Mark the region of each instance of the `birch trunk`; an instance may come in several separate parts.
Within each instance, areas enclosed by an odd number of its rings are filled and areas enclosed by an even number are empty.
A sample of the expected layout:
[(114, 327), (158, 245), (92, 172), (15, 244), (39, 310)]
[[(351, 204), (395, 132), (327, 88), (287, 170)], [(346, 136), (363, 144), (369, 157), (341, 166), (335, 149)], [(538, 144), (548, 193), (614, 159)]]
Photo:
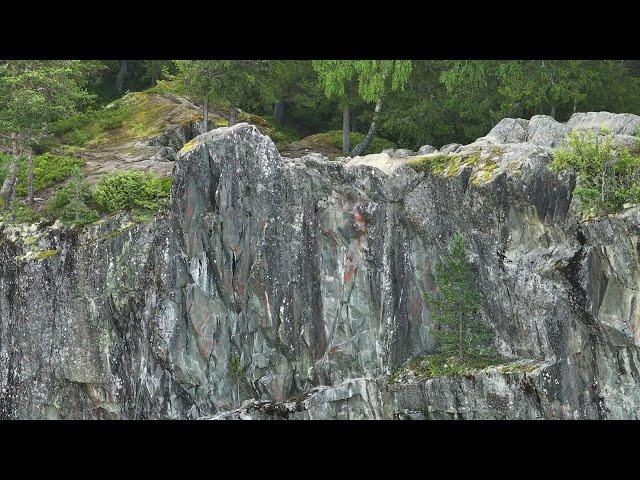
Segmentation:
[(343, 110), (343, 132), (342, 151), (344, 155), (348, 155), (350, 148), (350, 114), (349, 107), (345, 106)]
[(353, 157), (361, 155), (367, 150), (373, 140), (377, 126), (377, 120), (382, 107), (382, 97), (377, 102), (375, 107), (374, 116), (368, 132), (365, 138), (355, 147), (351, 153), (352, 158)]

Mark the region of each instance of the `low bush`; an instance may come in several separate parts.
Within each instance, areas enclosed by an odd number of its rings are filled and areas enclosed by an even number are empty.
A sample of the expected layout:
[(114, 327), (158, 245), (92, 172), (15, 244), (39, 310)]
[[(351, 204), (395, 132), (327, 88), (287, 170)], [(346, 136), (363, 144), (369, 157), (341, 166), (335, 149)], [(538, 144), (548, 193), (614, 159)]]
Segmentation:
[(554, 151), (553, 158), (550, 168), (556, 172), (574, 170), (578, 178), (578, 184), (573, 193), (580, 199), (583, 217), (588, 218), (619, 212), (626, 203), (635, 204), (640, 203), (640, 157), (627, 148), (614, 146), (612, 136), (608, 133), (596, 134), (592, 132), (571, 131), (568, 137), (567, 143)]
[(100, 211), (107, 213), (114, 213), (124, 210), (155, 210), (167, 204), (170, 195), (172, 179), (160, 177), (145, 173), (133, 171), (125, 171), (104, 176), (99, 181), (94, 192), (93, 199)]
[(73, 178), (65, 185), (57, 190), (52, 198), (48, 203), (45, 209), (46, 216), (52, 219), (59, 219), (64, 223), (70, 225), (83, 225), (95, 222), (100, 218), (99, 214), (93, 209), (88, 206), (92, 203), (92, 194), (89, 186), (82, 178), (79, 168), (74, 171)]
[[(53, 186), (66, 180), (71, 176), (75, 169), (83, 165), (83, 160), (74, 157), (55, 155), (51, 153), (47, 153), (33, 157), (34, 175), (34, 193)], [(20, 158), (18, 162), (18, 183), (16, 189), (16, 193), (17, 197), (26, 197), (28, 190), (28, 166), (25, 158)], [(11, 158), (9, 155), (0, 155), (0, 185), (7, 176)]]

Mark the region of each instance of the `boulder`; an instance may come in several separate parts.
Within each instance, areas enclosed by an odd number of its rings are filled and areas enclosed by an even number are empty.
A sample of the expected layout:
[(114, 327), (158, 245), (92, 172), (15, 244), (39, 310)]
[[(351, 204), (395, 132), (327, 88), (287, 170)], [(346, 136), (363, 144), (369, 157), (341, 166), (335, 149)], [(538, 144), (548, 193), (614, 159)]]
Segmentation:
[(424, 145), (420, 147), (417, 153), (419, 154), (417, 155), (425, 155), (436, 151), (438, 150), (434, 147), (430, 145)]

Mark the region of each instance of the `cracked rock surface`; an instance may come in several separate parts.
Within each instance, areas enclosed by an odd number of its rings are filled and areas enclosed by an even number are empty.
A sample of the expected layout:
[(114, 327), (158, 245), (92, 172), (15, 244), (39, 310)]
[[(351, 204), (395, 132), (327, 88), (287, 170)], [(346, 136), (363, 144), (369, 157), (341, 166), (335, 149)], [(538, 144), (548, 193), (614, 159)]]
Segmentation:
[[(505, 119), (474, 144), (449, 146), (452, 167), (440, 176), (416, 171), (410, 165), (417, 156), (394, 158), (388, 153), (335, 163), (314, 155), (294, 160), (281, 157), (272, 141), (247, 123), (213, 130), (197, 137), (177, 152), (171, 210), (141, 224), (123, 214), (78, 231), (60, 226), (0, 227), (0, 418), (58, 418), (375, 419), (382, 418), (561, 419), (638, 418), (640, 410), (639, 254), (640, 210), (632, 207), (618, 215), (580, 223), (572, 193), (576, 181), (572, 174), (556, 175), (547, 170), (552, 151), (572, 128), (597, 129), (606, 125), (622, 142), (636, 130), (639, 117), (601, 113), (575, 114), (566, 125), (538, 115), (530, 120)], [(431, 317), (421, 294), (434, 288), (433, 269), (456, 230), (465, 235), (484, 297), (481, 316), (495, 328), (497, 349), (509, 363), (464, 376), (427, 379), (404, 377), (390, 383), (389, 376), (414, 356), (432, 351)]]

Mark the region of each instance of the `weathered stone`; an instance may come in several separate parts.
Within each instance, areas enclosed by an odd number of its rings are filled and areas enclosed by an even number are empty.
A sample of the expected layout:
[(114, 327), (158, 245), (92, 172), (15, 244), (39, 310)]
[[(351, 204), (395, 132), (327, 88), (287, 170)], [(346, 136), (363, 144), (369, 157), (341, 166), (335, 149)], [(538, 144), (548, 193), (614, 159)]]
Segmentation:
[(454, 153), (459, 150), (462, 146), (461, 144), (453, 143), (452, 144), (448, 144), (441, 147), (439, 151), (442, 153)]
[(417, 155), (423, 155), (435, 152), (438, 150), (436, 148), (430, 145), (424, 145), (420, 147), (417, 153), (419, 154)]
[(519, 119), (505, 118), (496, 125), (491, 130), (486, 136), (501, 143), (520, 143), (526, 141), (527, 137), (527, 131), (528, 121), (523, 119)]
[(540, 115), (536, 115), (529, 120), (527, 131), (527, 141), (534, 144), (550, 148), (554, 148), (560, 145), (566, 138), (567, 134), (570, 129), (567, 125), (559, 123), (550, 116)]
[(605, 112), (589, 112), (585, 113), (574, 113), (566, 124), (569, 129), (590, 130), (598, 133), (603, 127), (615, 135), (622, 135), (633, 136), (637, 134), (640, 123), (640, 116), (629, 114), (621, 114)]
[[(125, 214), (82, 229), (53, 226), (0, 226), (0, 418), (260, 418), (317, 419), (388, 418), (567, 418), (637, 418), (640, 410), (640, 330), (637, 307), (640, 302), (640, 208), (633, 207), (616, 216), (582, 223), (572, 214), (575, 177), (550, 173), (551, 146), (561, 144), (568, 129), (536, 116), (528, 124), (526, 142), (512, 141), (520, 123), (511, 121), (512, 133), (489, 135), (455, 151), (450, 160), (475, 159), (445, 175), (420, 174), (408, 165), (417, 158), (391, 158), (387, 155), (358, 157), (343, 164), (312, 155), (296, 160), (282, 159), (271, 140), (246, 123), (201, 134), (178, 152), (170, 210), (145, 223), (135, 223)], [(465, 234), (483, 293), (481, 316), (496, 329), (496, 348), (509, 363), (466, 376), (388, 379), (410, 359), (433, 350), (431, 314), (421, 296), (434, 288), (433, 271), (455, 231)], [(617, 127), (620, 135), (628, 135), (628, 127)]]
[(380, 153), (389, 155), (389, 157), (394, 158), (405, 158), (413, 155), (414, 154), (411, 150), (405, 149), (385, 149)]

